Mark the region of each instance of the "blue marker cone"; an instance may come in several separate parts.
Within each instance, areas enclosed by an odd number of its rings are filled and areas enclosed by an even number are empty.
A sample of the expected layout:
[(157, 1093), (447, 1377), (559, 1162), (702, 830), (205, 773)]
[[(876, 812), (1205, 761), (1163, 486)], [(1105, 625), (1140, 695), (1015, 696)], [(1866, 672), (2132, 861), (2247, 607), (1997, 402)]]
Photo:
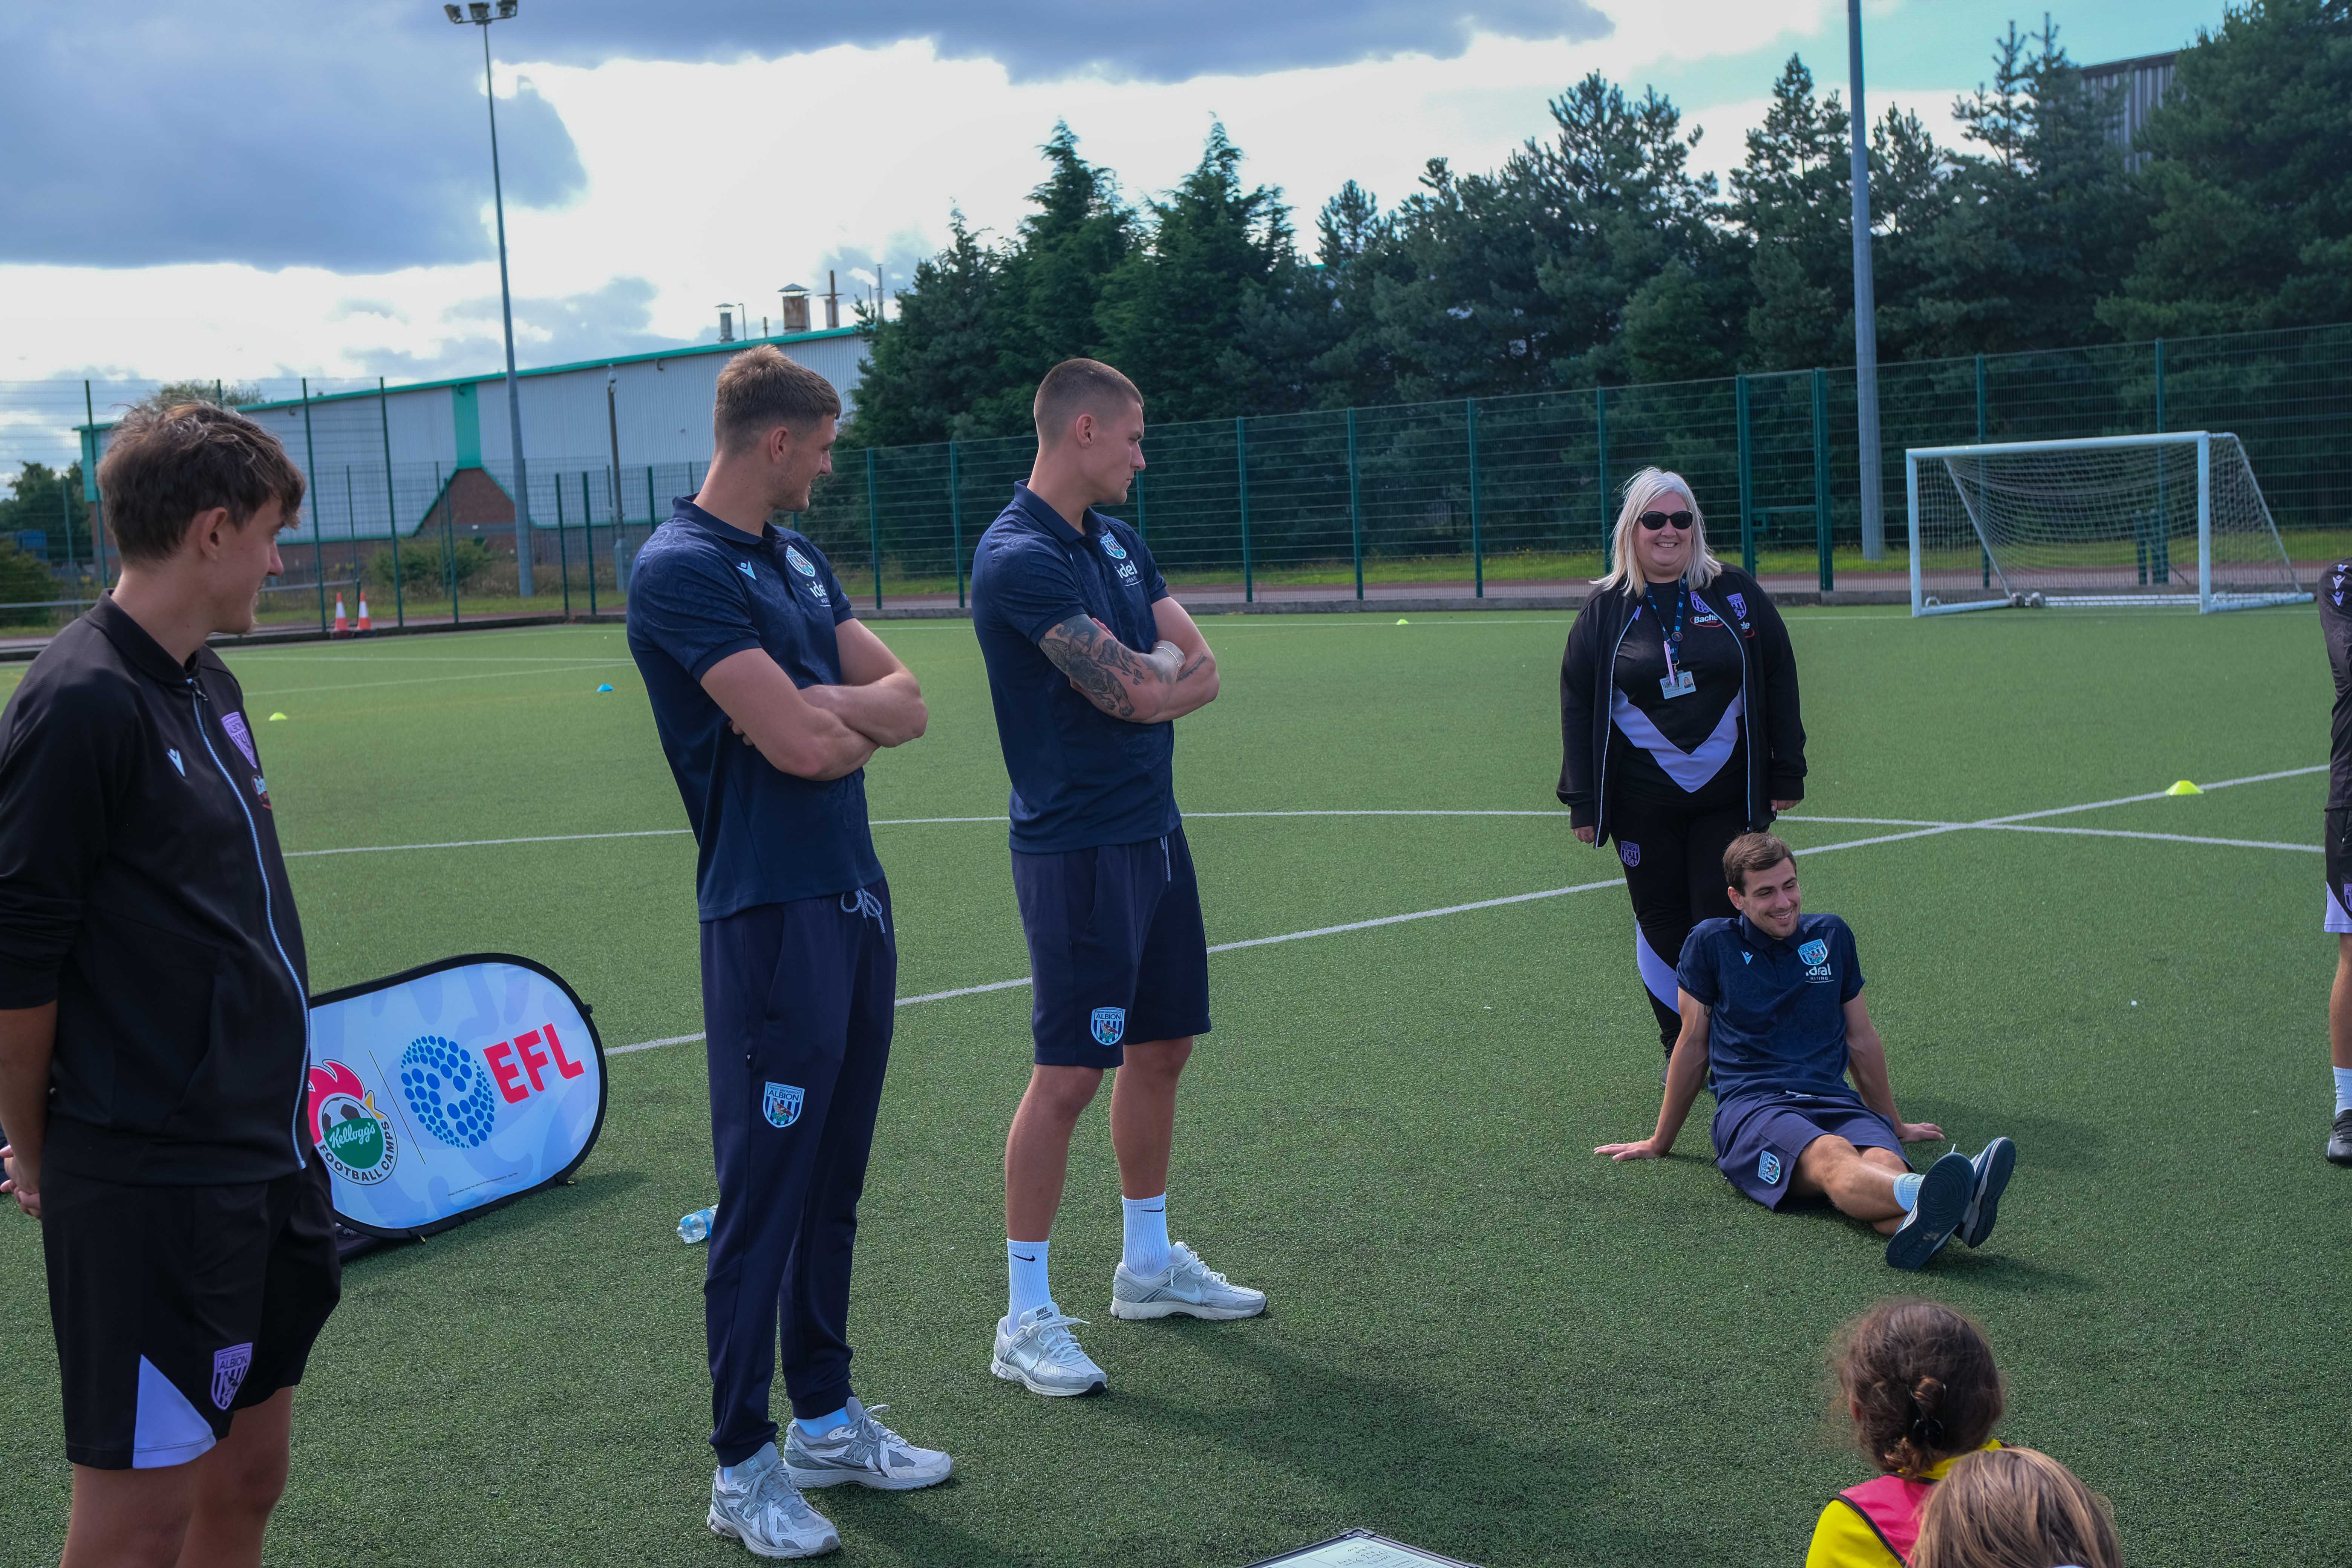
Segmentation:
[(598, 693), (611, 693), (615, 689), (611, 684), (602, 684), (596, 689)]

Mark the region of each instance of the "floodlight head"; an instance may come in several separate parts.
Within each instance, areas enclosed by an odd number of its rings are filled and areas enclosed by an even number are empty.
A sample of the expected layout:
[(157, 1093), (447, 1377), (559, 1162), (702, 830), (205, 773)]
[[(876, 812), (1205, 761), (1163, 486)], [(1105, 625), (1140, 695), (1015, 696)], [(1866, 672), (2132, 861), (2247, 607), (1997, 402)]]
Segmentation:
[(487, 0), (470, 0), (467, 8), (470, 19), (477, 24), (486, 24), (491, 19), (490, 13), (491, 8)]
[(511, 19), (516, 16), (519, 9), (519, 0), (498, 0), (498, 15), (499, 19)]
[(443, 8), (449, 21), (457, 25), (464, 25), (466, 19), (458, 5), (455, 4), (445, 4)]

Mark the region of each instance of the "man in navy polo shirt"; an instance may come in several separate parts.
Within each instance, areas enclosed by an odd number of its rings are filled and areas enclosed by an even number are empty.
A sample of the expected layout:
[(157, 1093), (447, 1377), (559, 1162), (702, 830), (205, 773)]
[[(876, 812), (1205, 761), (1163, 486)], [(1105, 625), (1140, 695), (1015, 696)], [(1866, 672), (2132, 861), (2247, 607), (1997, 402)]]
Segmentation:
[(1787, 844), (1770, 834), (1750, 833), (1733, 840), (1724, 858), (1727, 891), (1739, 916), (1702, 921), (1685, 943), (1677, 973), (1682, 1030), (1671, 1058), (1661, 1114), (1652, 1138), (1596, 1149), (1618, 1161), (1663, 1158), (1670, 1152), (1706, 1075), (1717, 1100), (1711, 1132), (1719, 1168), (1739, 1191), (1774, 1210), (1790, 1195), (1824, 1200), (1889, 1237), (1885, 1260), (1899, 1269), (1921, 1268), (1955, 1234), (1973, 1248), (1989, 1237), (2016, 1156), (2011, 1140), (1997, 1136), (1974, 1160), (1948, 1152), (1920, 1174), (1910, 1172), (1902, 1144), (1944, 1137), (1937, 1125), (1900, 1121), (1889, 1085), (1884, 1048), (1867, 1011), (1853, 932), (1835, 914), (1803, 915), (1795, 862)]
[[(805, 511), (814, 479), (828, 472), (840, 403), (829, 383), (764, 344), (733, 358), (717, 381), (713, 461), (698, 496), (682, 500), (637, 556), (628, 595), (628, 639), (698, 847), (698, 882), (712, 1133), (719, 1195), (704, 1288), (717, 1461), (708, 1525), (765, 1557), (799, 1557), (833, 1550), (839, 1538), (796, 1489), (851, 1482), (890, 1490), (933, 1485), (950, 1473), (949, 1455), (912, 1447), (875, 1419), (851, 1392), (846, 1321), (856, 1215), (892, 1035), (896, 964), (888, 891), (870, 842), (861, 769), (876, 751), (919, 737), (928, 715), (914, 677), (858, 620), (823, 553), (802, 534), (772, 526), (772, 513)], [(795, 1417), (780, 1458), (769, 1406), (781, 1320), (784, 1375)]]
[(1172, 790), (1173, 720), (1208, 704), (1219, 691), (1215, 661), (1191, 616), (1171, 597), (1139, 532), (1093, 508), (1124, 501), (1142, 460), (1142, 397), (1129, 378), (1097, 361), (1068, 360), (1047, 373), (1034, 400), (1040, 447), (1032, 475), (978, 544), (971, 599), (1009, 776), (1014, 884), (1032, 962), (1034, 1066), (1005, 1151), (1009, 1311), (998, 1325), (991, 1370), (1043, 1395), (1080, 1394), (1105, 1387), (1104, 1373), (1079, 1348), (1047, 1285), (1048, 1237), (1061, 1198), (1072, 1131), (1108, 1069), (1118, 1068), (1110, 1116), (1125, 1207), (1123, 1258), (1114, 1270), (1111, 1312), (1121, 1319), (1250, 1317), (1265, 1310), (1264, 1293), (1233, 1285), (1167, 1233), (1167, 1184), (1177, 1084), (1197, 1037), (1210, 1030), (1205, 942), (1198, 887)]

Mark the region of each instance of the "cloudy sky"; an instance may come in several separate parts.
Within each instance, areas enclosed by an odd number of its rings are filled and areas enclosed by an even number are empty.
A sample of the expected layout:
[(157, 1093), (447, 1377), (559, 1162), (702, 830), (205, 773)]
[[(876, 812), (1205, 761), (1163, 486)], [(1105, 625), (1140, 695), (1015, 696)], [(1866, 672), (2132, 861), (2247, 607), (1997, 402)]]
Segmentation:
[[(1590, 69), (1669, 94), (1706, 132), (1700, 163), (1730, 166), (1782, 59), (1799, 51), (1827, 86), (1846, 78), (1845, 6), (1835, 0), (1151, 0), (1122, 5), (1058, 0), (874, 0), (811, 16), (756, 0), (523, 0), (521, 16), (491, 28), (520, 361), (546, 363), (714, 338), (719, 300), (774, 314), (777, 288), (878, 264), (894, 280), (941, 241), (951, 208), (985, 231), (1010, 230), (1040, 172), (1034, 148), (1063, 118), (1133, 196), (1165, 189), (1196, 161), (1207, 126), (1221, 118), (1248, 156), (1247, 175), (1283, 187), (1302, 220), (1349, 176), (1393, 202), (1433, 154), (1483, 169), (1546, 124), (1545, 101)], [(480, 34), (448, 25), (432, 0), (320, 0), (264, 7), (115, 0), (106, 5), (9, 5), (0, 21), (0, 383), (53, 376), (429, 376), (493, 369), (500, 358)], [(1946, 131), (1950, 98), (1983, 78), (1990, 40), (2012, 16), (2032, 26), (2043, 11), (1993, 0), (1864, 0), (1872, 114), (1896, 101)], [(2172, 49), (2220, 15), (2221, 0), (2054, 0), (2062, 40), (2084, 62)]]

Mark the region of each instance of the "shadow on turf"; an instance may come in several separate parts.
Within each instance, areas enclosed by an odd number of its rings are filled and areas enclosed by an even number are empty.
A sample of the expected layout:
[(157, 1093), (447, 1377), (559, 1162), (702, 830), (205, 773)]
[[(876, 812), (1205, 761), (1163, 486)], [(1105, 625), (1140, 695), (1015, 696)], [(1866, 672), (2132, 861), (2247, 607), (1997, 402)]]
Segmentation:
[(627, 1170), (586, 1171), (571, 1183), (524, 1195), (516, 1201), (420, 1242), (394, 1241), (352, 1259), (346, 1268), (363, 1270), (370, 1279), (398, 1277), (420, 1267), (430, 1267), (509, 1237), (523, 1236), (541, 1227), (552, 1227), (581, 1213), (615, 1203), (649, 1180), (644, 1173)]

